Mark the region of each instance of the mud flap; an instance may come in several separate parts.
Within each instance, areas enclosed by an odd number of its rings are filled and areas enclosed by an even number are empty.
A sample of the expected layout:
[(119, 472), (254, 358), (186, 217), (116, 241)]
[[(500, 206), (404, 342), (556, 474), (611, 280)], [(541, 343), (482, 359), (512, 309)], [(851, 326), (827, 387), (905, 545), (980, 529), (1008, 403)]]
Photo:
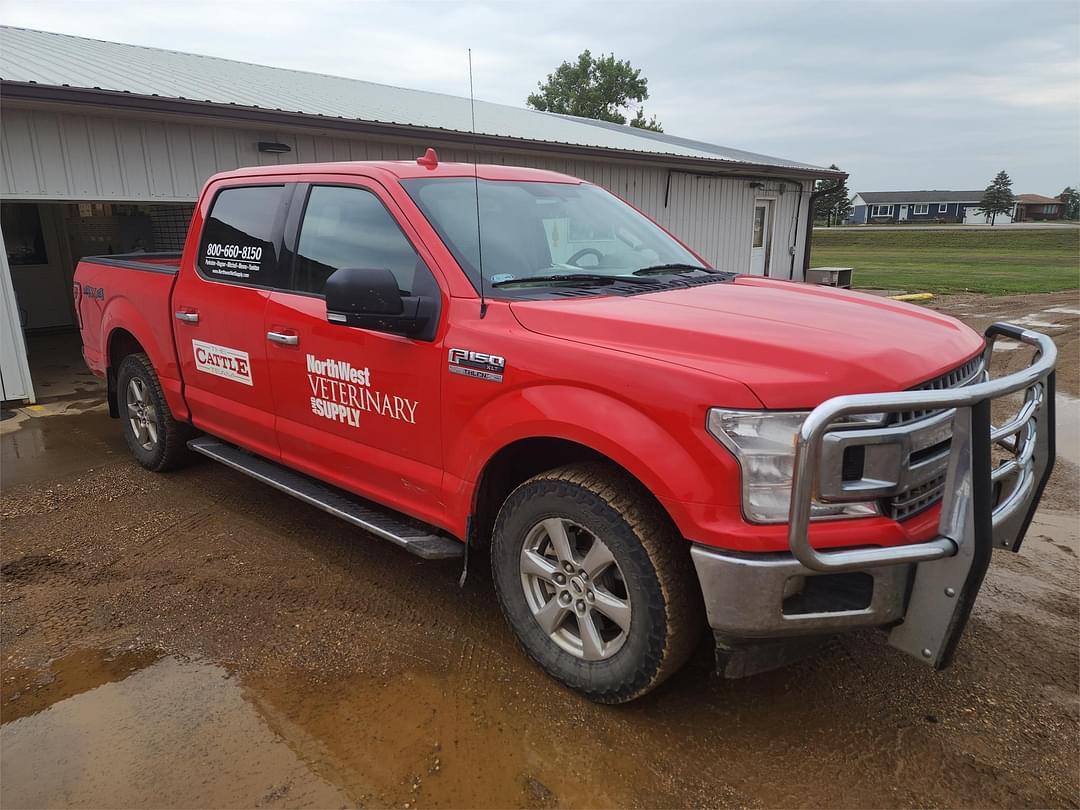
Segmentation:
[(957, 409), (954, 419), (953, 442), (947, 480), (958, 484), (946, 492), (942, 507), (942, 534), (957, 545), (957, 554), (936, 561), (920, 563), (916, 568), (904, 622), (890, 632), (888, 639), (890, 645), (924, 661), (939, 670), (949, 665), (964, 630), (990, 561), (992, 548), (992, 512), (990, 472), (990, 400), (985, 400), (969, 408)]
[(1018, 552), (1053, 468), (1055, 453), (1055, 376), (1052, 371), (1044, 380), (1029, 418), (1035, 424), (1026, 441), (1034, 442), (1030, 455), (1034, 462), (1029, 473), (1023, 473), (1012, 490), (1004, 494), (993, 479), (992, 447), (1009, 431), (995, 428), (991, 422), (991, 400), (986, 399), (968, 408), (958, 408), (954, 418), (953, 445), (947, 477), (949, 484), (942, 506), (941, 533), (957, 545), (956, 555), (917, 565), (904, 621), (890, 632), (889, 644), (941, 670), (950, 665), (988, 568), (994, 548)]

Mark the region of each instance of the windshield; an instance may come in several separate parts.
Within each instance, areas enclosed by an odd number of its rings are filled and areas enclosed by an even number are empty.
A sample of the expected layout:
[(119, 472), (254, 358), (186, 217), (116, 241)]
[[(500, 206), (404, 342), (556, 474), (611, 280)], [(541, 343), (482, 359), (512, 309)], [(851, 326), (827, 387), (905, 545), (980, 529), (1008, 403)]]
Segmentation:
[[(541, 285), (629, 276), (644, 270), (677, 273), (703, 267), (701, 261), (650, 220), (609, 193), (593, 185), (533, 182), (479, 180), (480, 233), (486, 286), (513, 287), (517, 281), (533, 278)], [(473, 177), (402, 180), (402, 185), (439, 234), (476, 287), (480, 281), (476, 193)]]

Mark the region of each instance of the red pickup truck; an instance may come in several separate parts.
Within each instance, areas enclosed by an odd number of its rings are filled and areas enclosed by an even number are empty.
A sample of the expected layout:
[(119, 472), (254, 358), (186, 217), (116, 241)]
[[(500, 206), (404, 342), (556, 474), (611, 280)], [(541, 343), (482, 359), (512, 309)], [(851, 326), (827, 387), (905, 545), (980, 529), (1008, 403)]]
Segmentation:
[[(202, 190), (182, 255), (147, 254), (88, 258), (78, 264), (75, 291), (86, 363), (108, 381), (108, 402), (138, 463), (154, 471), (175, 467), (191, 451), (211, 457), (427, 558), (458, 557), (488, 545), (497, 599), (522, 648), (550, 675), (599, 702), (626, 702), (653, 688), (685, 662), (707, 624), (715, 635), (718, 665), (729, 677), (760, 671), (787, 661), (804, 642), (853, 628), (882, 627), (893, 645), (939, 668), (948, 665), (995, 547), (1017, 551), (1053, 463), (1053, 343), (1043, 335), (1002, 323), (980, 335), (947, 316), (884, 298), (720, 271), (634, 208), (592, 184), (543, 170), (441, 163), (431, 151), (416, 162), (337, 163), (251, 168), (215, 175)], [(1030, 345), (1032, 360), (1021, 372), (990, 380), (989, 358), (998, 337)]]

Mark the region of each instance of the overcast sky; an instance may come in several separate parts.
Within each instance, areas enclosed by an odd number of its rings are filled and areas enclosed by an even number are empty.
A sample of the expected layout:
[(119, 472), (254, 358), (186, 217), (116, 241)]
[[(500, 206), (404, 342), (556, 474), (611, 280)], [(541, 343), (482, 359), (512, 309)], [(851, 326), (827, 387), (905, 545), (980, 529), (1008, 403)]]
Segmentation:
[(627, 59), (650, 80), (646, 112), (657, 115), (668, 133), (822, 165), (834, 163), (851, 173), (851, 190), (979, 189), (1001, 168), (1014, 178), (1014, 191), (1056, 195), (1065, 185), (1080, 186), (1080, 2), (837, 1), (793, 2), (636, 3), (632, 2), (373, 2), (201, 0), (0, 0), (0, 23), (224, 57), (467, 96), (466, 48), (473, 48), (476, 95), (482, 99), (520, 106), (542, 77), (586, 48)]

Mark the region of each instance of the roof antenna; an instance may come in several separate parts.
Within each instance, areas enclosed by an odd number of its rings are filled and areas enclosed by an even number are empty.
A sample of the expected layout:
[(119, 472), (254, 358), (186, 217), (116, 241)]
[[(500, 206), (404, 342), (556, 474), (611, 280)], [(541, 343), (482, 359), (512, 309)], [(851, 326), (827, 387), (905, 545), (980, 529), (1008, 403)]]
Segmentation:
[(468, 48), (468, 55), (471, 120), (471, 133), (473, 137), (473, 157), (475, 202), (477, 221), (477, 238), (479, 273), (480, 313), (481, 320), (485, 317), (487, 310), (483, 264), (478, 177), (478, 151), (475, 139), (476, 134), (475, 115), (475, 100), (473, 88), (473, 77), (471, 48)]

